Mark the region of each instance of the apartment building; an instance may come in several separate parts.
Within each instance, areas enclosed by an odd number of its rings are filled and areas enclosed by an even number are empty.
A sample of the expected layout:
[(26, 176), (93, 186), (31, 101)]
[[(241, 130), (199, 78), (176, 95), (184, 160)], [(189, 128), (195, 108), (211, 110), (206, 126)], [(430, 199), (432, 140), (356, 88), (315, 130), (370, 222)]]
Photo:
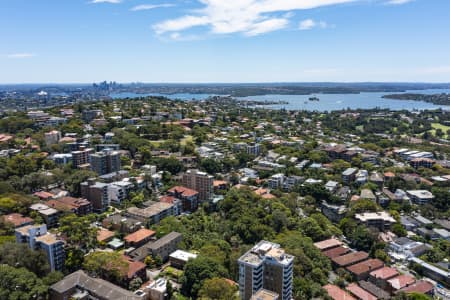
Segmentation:
[(199, 193), (198, 198), (201, 201), (209, 201), (212, 199), (214, 187), (213, 183), (214, 177), (204, 172), (197, 170), (192, 169), (187, 171), (187, 172), (183, 174), (182, 181), (183, 185), (198, 192)]
[(239, 269), (239, 288), (241, 299), (246, 300), (251, 299), (253, 295), (262, 289), (277, 293), (280, 300), (289, 300), (292, 296), (293, 266), (294, 256), (285, 253), (280, 245), (263, 240), (238, 259)]
[(105, 212), (110, 204), (110, 200), (108, 192), (108, 184), (103, 183), (99, 182), (95, 182), (95, 179), (87, 179), (89, 180), (80, 184), (81, 192), (82, 197), (86, 199), (91, 202), (93, 207), (93, 211), (98, 212)]
[(57, 144), (58, 142), (61, 138), (61, 132), (56, 130), (52, 130), (54, 131), (46, 132), (44, 135), (45, 142), (47, 146), (54, 145), (52, 144)]
[(64, 266), (65, 257), (64, 248), (64, 243), (60, 240), (58, 240), (54, 234), (47, 232), (47, 227), (44, 223), (39, 225), (28, 225), (15, 229), (16, 243), (24, 243), (28, 244), (29, 248), (35, 250), (42, 249), (46, 253), (49, 264), (52, 271), (56, 270), (61, 271)]
[(121, 167), (120, 152), (118, 151), (114, 151), (109, 149), (105, 149), (100, 152), (95, 153), (90, 155), (90, 160), (91, 170), (95, 172), (100, 175), (116, 172), (120, 171)]
[(72, 164), (73, 168), (81, 168), (89, 164), (90, 162), (90, 155), (93, 153), (93, 149), (91, 148), (80, 150), (71, 152), (72, 156)]

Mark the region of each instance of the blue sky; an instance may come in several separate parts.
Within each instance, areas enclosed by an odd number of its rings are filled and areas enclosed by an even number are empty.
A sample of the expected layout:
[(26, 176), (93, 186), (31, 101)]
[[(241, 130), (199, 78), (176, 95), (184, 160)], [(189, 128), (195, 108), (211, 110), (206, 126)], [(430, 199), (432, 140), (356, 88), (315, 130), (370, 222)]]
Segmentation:
[(122, 82), (276, 82), (343, 81), (450, 82), (450, 0), (0, 0), (0, 83), (88, 83), (96, 81), (111, 80)]

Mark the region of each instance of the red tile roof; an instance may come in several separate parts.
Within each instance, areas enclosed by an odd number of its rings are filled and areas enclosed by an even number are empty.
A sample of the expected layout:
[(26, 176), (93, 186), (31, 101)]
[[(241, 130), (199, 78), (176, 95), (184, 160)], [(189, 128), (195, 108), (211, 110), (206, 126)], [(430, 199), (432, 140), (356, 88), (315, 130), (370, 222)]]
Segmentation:
[(356, 275), (360, 275), (371, 271), (372, 270), (376, 270), (382, 268), (384, 265), (383, 261), (382, 261), (378, 259), (369, 259), (364, 261), (348, 267), (346, 269), (350, 272)]
[(361, 251), (357, 251), (359, 252), (354, 252), (341, 256), (333, 258), (332, 261), (339, 266), (343, 267), (359, 262), (368, 258), (368, 253)]
[(138, 243), (156, 234), (156, 232), (148, 229), (142, 228), (137, 231), (126, 236), (125, 236), (124, 240), (128, 243)]
[(330, 297), (335, 300), (357, 300), (345, 291), (341, 289), (338, 286), (334, 285), (328, 284), (323, 287), (327, 292)]
[(351, 251), (348, 248), (340, 246), (338, 246), (338, 247), (327, 250), (323, 252), (324, 255), (331, 259), (332, 258), (340, 256), (347, 254), (347, 253)]
[(194, 196), (198, 194), (198, 191), (181, 186), (176, 186), (168, 190), (169, 193), (180, 194), (185, 197), (189, 197)]
[(396, 268), (389, 267), (386, 266), (382, 268), (374, 271), (370, 273), (370, 276), (379, 279), (387, 280), (396, 276), (399, 274)]
[(419, 280), (421, 281), (418, 281), (414, 284), (399, 290), (406, 293), (418, 293), (427, 294), (431, 292), (434, 288), (433, 284), (430, 283), (430, 282), (423, 280)]
[(165, 196), (161, 196), (159, 200), (160, 200), (160, 202), (168, 203), (173, 204), (176, 199), (177, 198), (173, 196), (169, 196), (167, 195)]
[(110, 239), (114, 236), (114, 232), (111, 231), (104, 228), (100, 228), (97, 232), (97, 241), (102, 242), (102, 241), (106, 241)]
[(42, 191), (38, 192), (35, 192), (34, 195), (42, 199), (48, 199), (54, 197), (54, 194), (48, 192)]
[(405, 274), (403, 274), (388, 280), (388, 283), (396, 290), (402, 289), (403, 288), (414, 283), (415, 282), (415, 278), (412, 276)]
[(350, 283), (352, 284), (348, 285), (346, 289), (352, 294), (360, 300), (376, 300), (379, 298), (377, 298), (365, 290), (360, 287), (355, 283)]
[(336, 239), (332, 238), (333, 239), (330, 239), (314, 243), (314, 246), (317, 248), (322, 251), (330, 249), (336, 247), (341, 246), (343, 243), (340, 241)]
[(11, 223), (15, 226), (13, 227), (18, 227), (22, 225), (29, 224), (33, 222), (33, 219), (28, 217), (24, 217), (24, 216), (18, 213), (10, 213), (12, 214), (2, 216), (2, 218), (4, 221), (5, 222)]
[(130, 258), (126, 256), (123, 256), (124, 260), (124, 261), (128, 263), (128, 268), (127, 275), (129, 279), (135, 277), (136, 273), (137, 273), (143, 269), (147, 268), (145, 267), (147, 266), (143, 263), (139, 261), (134, 261)]
[(226, 185), (227, 187), (228, 183), (227, 181), (219, 180), (214, 180), (213, 182), (213, 186), (215, 187), (219, 187), (225, 185)]

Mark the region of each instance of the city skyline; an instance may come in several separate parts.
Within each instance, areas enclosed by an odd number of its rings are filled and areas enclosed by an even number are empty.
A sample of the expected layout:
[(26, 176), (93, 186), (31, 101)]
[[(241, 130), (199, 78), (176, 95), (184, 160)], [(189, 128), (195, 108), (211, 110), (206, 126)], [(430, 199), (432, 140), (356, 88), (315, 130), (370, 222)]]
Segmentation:
[(450, 8), (450, 2), (442, 0), (324, 0), (286, 1), (247, 0), (233, 3), (221, 0), (182, 1), (168, 0), (81, 0), (67, 1), (43, 0), (35, 1), (7, 0), (0, 3), (0, 33), (3, 39), (0, 49), (0, 83), (85, 83), (109, 80), (120, 82), (191, 83), (294, 82), (448, 82), (450, 77), (450, 42), (445, 39), (450, 23), (446, 13)]

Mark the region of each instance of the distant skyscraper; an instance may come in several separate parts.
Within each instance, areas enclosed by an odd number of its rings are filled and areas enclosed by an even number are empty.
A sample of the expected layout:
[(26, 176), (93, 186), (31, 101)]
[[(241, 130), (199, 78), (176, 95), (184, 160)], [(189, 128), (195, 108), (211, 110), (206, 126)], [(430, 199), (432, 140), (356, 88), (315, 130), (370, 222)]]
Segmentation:
[(274, 292), (278, 294), (280, 300), (290, 300), (292, 296), (293, 272), (293, 265), (294, 257), (288, 254), (277, 244), (266, 241), (261, 241), (249, 251), (239, 258), (239, 287), (241, 299), (248, 300), (256, 293), (262, 289)]
[(213, 185), (214, 177), (204, 172), (200, 172), (199, 170), (188, 170), (183, 176), (182, 181), (183, 185), (191, 189), (198, 191), (199, 195), (198, 199), (201, 201), (208, 201), (212, 199), (213, 193)]

